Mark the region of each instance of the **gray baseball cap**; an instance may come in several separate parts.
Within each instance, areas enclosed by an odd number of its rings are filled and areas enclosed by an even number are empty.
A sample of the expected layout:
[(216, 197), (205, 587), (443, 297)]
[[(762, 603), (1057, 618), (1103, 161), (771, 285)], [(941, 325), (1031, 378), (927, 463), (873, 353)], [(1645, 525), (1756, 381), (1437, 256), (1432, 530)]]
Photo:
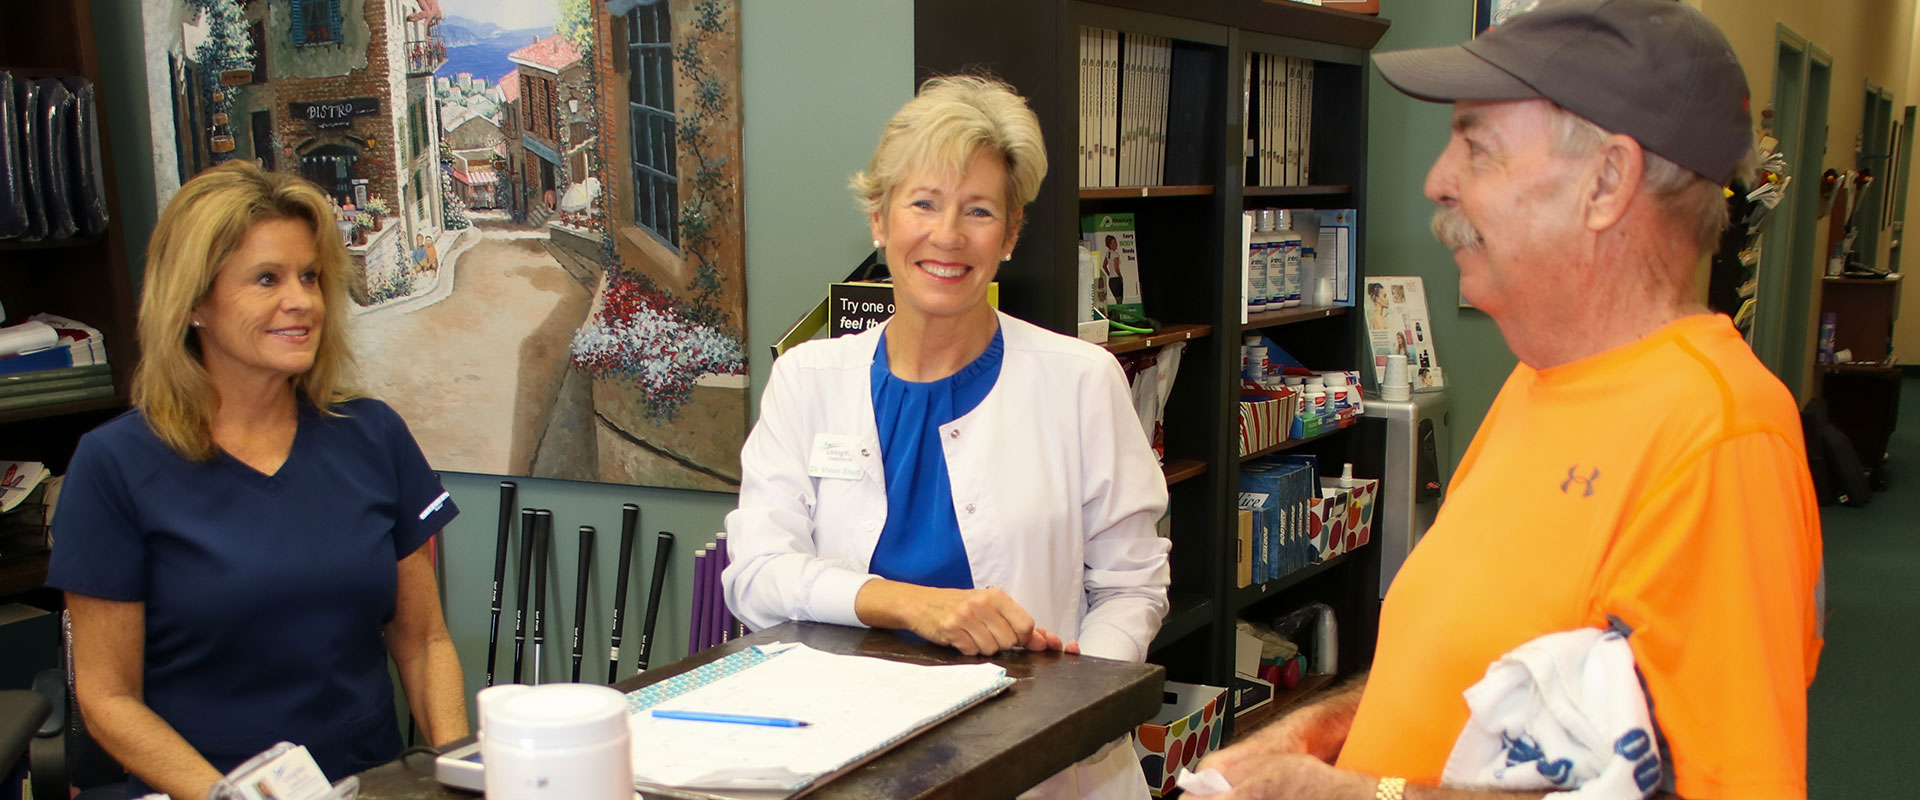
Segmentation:
[(1698, 11), (1676, 0), (1544, 0), (1534, 9), (1462, 45), (1375, 54), (1374, 61), (1389, 85), (1417, 99), (1435, 102), (1547, 99), (1611, 132), (1632, 136), (1644, 148), (1725, 186), (1739, 163), (1753, 147), (1750, 101), (1744, 73), (1725, 35)]

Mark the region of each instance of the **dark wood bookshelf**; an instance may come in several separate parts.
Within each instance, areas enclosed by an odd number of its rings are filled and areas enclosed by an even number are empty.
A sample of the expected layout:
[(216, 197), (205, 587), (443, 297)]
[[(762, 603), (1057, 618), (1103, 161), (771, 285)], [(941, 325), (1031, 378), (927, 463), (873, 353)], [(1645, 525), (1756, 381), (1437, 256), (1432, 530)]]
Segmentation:
[[(65, 473), (79, 436), (123, 410), (137, 352), (136, 312), (111, 137), (110, 112), (118, 92), (145, 91), (145, 87), (107, 87), (104, 83), (94, 28), (94, 0), (66, 0), (62, 2), (9, 4), (6, 25), (0, 25), (0, 67), (20, 78), (80, 76), (96, 88), (95, 112), (100, 138), (99, 157), (110, 220), (105, 234), (29, 242), (0, 240), (0, 297), (10, 322), (21, 322), (36, 314), (51, 313), (76, 320), (101, 331), (113, 375), (114, 395), (65, 403), (0, 411), (0, 459), (44, 462), (55, 474)], [(46, 554), (0, 558), (0, 597), (10, 597), (41, 588), (46, 572)], [(135, 169), (151, 168), (151, 164), (136, 164)]]
[[(1226, 686), (1232, 676), (1235, 639), (1236, 518), (1241, 459), (1238, 452), (1240, 332), (1259, 329), (1311, 368), (1327, 370), (1356, 369), (1363, 359), (1361, 319), (1346, 307), (1285, 309), (1241, 320), (1241, 214), (1254, 203), (1365, 209), (1370, 50), (1390, 26), (1389, 20), (1303, 4), (1244, 0), (980, 0), (966, 4), (916, 0), (914, 11), (916, 81), (938, 74), (989, 71), (1024, 95), (1040, 122), (1052, 171), (1027, 213), (1020, 246), (1000, 273), (1005, 312), (1072, 336), (1081, 295), (1077, 256), (1083, 216), (1126, 212), (1134, 215), (1145, 316), (1179, 323), (1151, 336), (1116, 336), (1106, 347), (1117, 354), (1183, 341), (1187, 344), (1163, 416), (1167, 441), (1180, 445), (1179, 457), (1165, 463), (1172, 530), (1170, 609), (1151, 657), (1175, 680)], [(1181, 170), (1162, 186), (1079, 187), (1081, 115), (1080, 32), (1084, 26), (1170, 39), (1167, 165)], [(1312, 60), (1314, 69), (1309, 186), (1248, 187), (1242, 87), (1249, 57), (1257, 53)], [(1349, 579), (1365, 569), (1343, 570), (1302, 590), (1334, 606), (1343, 627), (1343, 669), (1363, 669), (1370, 660), (1370, 640), (1346, 660), (1345, 631), (1370, 632), (1379, 599)], [(1355, 457), (1366, 436), (1309, 439), (1332, 468)], [(1352, 254), (1359, 275), (1366, 275), (1365, 237), (1356, 237)], [(1312, 582), (1318, 571), (1306, 570), (1297, 579)]]
[(1083, 187), (1079, 189), (1080, 199), (1113, 199), (1136, 198), (1207, 196), (1217, 193), (1215, 187), (1210, 185), (1174, 185), (1168, 186), (1094, 187)]
[(1156, 333), (1150, 334), (1112, 336), (1103, 346), (1111, 352), (1116, 354), (1130, 352), (1148, 348), (1153, 348), (1206, 336), (1211, 332), (1211, 326), (1203, 324), (1177, 324), (1166, 326)]
[(1334, 196), (1350, 194), (1353, 188), (1346, 184), (1319, 184), (1315, 185), (1283, 186), (1247, 186), (1242, 193), (1248, 197), (1299, 196), (1305, 197), (1320, 196)]
[(1241, 326), (1243, 330), (1251, 330), (1321, 319), (1349, 314), (1350, 306), (1329, 306), (1301, 305), (1301, 306), (1271, 311), (1256, 312), (1249, 315), (1247, 322)]

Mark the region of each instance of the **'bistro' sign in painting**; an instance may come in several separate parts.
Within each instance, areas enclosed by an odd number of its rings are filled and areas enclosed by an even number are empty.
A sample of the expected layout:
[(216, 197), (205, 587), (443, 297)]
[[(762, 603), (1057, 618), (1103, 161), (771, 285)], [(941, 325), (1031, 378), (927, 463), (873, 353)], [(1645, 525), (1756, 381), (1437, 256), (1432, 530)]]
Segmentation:
[(348, 127), (354, 117), (376, 114), (379, 108), (378, 98), (367, 97), (323, 102), (294, 102), (289, 104), (289, 109), (294, 118), (310, 122), (322, 129)]

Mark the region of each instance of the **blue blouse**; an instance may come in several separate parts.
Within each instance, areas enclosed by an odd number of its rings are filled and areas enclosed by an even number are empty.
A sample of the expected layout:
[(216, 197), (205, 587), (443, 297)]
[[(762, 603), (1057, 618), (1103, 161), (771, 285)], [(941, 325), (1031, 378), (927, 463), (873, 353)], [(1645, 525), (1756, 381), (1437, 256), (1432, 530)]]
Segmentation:
[[(205, 462), (186, 461), (160, 441), (137, 410), (122, 415), (82, 437), (66, 478), (47, 585), (80, 595), (145, 603), (144, 697), (146, 704), (223, 773), (282, 739), (305, 745), (333, 781), (392, 760), (402, 750), (382, 628), (396, 612), (397, 562), (413, 552), (458, 514), (399, 415), (379, 400), (356, 399), (334, 407), (342, 416), (327, 416), (302, 401), (292, 450), (275, 475), (265, 475), (224, 452)], [(129, 798), (146, 789), (133, 779)]]
[(972, 411), (987, 396), (999, 378), (1004, 349), (1002, 333), (997, 327), (987, 350), (952, 376), (929, 382), (912, 382), (891, 374), (884, 330), (871, 369), (871, 393), (884, 469), (888, 514), (869, 566), (871, 572), (884, 578), (927, 587), (973, 589), (973, 580), (952, 497), (951, 485), (940, 437), (940, 427)]

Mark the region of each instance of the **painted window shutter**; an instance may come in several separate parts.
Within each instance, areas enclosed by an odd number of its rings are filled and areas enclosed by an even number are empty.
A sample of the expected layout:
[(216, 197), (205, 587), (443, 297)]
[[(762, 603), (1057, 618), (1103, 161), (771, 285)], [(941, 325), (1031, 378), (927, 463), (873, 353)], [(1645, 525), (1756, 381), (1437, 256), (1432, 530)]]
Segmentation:
[(330, 41), (337, 43), (343, 41), (343, 18), (340, 6), (340, 0), (327, 0), (329, 7), (329, 17), (331, 37)]
[(307, 43), (305, 33), (305, 15), (303, 11), (303, 0), (290, 0), (290, 31), (294, 46), (303, 46)]

